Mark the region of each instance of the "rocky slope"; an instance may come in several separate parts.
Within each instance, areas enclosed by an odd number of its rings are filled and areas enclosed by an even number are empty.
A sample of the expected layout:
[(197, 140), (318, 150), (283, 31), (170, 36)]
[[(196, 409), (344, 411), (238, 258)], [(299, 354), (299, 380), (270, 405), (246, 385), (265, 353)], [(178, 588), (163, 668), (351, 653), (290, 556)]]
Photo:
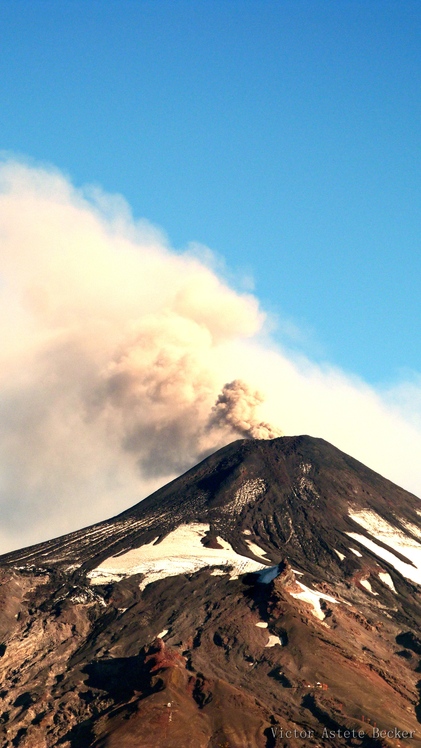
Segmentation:
[(81, 531), (0, 558), (0, 745), (4, 748), (157, 748), (268, 748), (272, 746), (421, 745), (420, 662), (421, 501), (321, 440), (308, 437), (286, 437), (267, 441), (237, 441), (213, 455), (181, 477), (117, 517)]

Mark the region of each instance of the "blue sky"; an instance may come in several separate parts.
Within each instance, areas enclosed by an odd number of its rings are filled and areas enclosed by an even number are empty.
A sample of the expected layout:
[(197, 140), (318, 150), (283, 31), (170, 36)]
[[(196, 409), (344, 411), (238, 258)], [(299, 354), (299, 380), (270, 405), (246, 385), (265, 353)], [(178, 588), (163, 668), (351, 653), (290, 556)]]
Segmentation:
[(379, 386), (421, 371), (421, 353), (418, 341), (421, 212), (420, 141), (420, 61), (421, 7), (419, 3), (382, 0), (240, 1), (133, 1), (0, 1), (0, 89), (4, 108), (0, 123), (0, 148), (40, 162), (50, 162), (68, 174), (75, 184), (98, 183), (108, 192), (124, 194), (136, 217), (143, 216), (164, 229), (172, 246), (182, 250), (190, 241), (207, 245), (226, 260), (230, 280), (240, 287), (251, 274), (262, 306), (280, 318), (278, 339), (318, 361), (328, 361)]

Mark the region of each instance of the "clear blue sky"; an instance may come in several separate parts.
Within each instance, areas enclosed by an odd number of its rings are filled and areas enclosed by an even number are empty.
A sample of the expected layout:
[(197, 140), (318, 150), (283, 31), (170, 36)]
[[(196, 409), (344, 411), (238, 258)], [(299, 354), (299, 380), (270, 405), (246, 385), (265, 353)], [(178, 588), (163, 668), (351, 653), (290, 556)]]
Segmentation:
[(330, 361), (374, 383), (394, 382), (405, 371), (421, 372), (421, 349), (417, 341), (421, 310), (421, 178), (420, 161), (421, 91), (421, 3), (408, 0), (277, 0), (155, 0), (151, 2), (119, 0), (0, 0), (0, 149), (59, 166), (78, 185), (95, 182), (126, 197), (138, 218), (142, 216), (164, 228), (172, 245), (181, 249), (193, 240), (205, 244), (224, 257), (233, 275), (253, 274), (255, 290), (264, 307), (302, 329), (302, 340), (287, 339), (280, 326), (279, 339), (300, 348), (314, 359)]

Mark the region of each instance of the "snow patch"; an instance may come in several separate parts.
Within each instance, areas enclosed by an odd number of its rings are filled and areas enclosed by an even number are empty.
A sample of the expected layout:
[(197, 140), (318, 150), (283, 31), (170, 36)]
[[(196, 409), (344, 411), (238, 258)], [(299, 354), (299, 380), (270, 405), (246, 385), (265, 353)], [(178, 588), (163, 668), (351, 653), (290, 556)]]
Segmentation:
[(378, 576), (382, 582), (388, 586), (395, 592), (396, 592), (393, 581), (389, 573), (385, 572), (379, 572)]
[(378, 544), (366, 537), (357, 533), (346, 533), (355, 540), (359, 541), (360, 543), (380, 558), (387, 562), (405, 577), (421, 585), (421, 569), (411, 565), (402, 561), (391, 552), (378, 545)]
[(308, 603), (313, 607), (313, 614), (320, 620), (324, 620), (325, 614), (321, 608), (320, 601), (321, 599), (326, 600), (335, 604), (339, 604), (339, 601), (333, 597), (317, 591), (310, 589), (300, 582), (295, 583), (303, 590), (299, 593), (294, 592), (290, 593), (292, 597)]
[[(368, 533), (393, 549), (398, 550), (416, 564), (421, 562), (421, 544), (398, 528), (395, 527), (371, 510), (365, 510), (348, 514), (352, 519), (366, 529)], [(410, 528), (414, 528), (419, 535), (418, 528), (411, 524)]]
[(103, 607), (107, 607), (107, 604), (103, 597), (95, 593), (88, 589), (84, 592), (70, 596), (70, 601), (76, 604), (89, 604), (97, 602)]
[(337, 554), (341, 561), (345, 559), (346, 557), (346, 556), (334, 548), (334, 552)]
[[(376, 540), (381, 542), (392, 550), (388, 550), (378, 546), (376, 542), (357, 533), (346, 533), (358, 541), (384, 560), (389, 562), (393, 567), (407, 578), (421, 585), (421, 544), (413, 537), (392, 525), (370, 509), (356, 512), (350, 512), (350, 517), (359, 524)], [(402, 561), (396, 557), (393, 551), (397, 551), (414, 565)], [(409, 523), (409, 531), (419, 534), (418, 527)], [(398, 520), (404, 525), (408, 527), (408, 523)]]
[(277, 643), (278, 644), (282, 647), (282, 643), (279, 637), (271, 634), (269, 637), (268, 641), (264, 648), (274, 647)]
[(78, 594), (80, 595), (74, 595), (70, 597), (70, 601), (74, 603), (80, 603), (84, 604), (88, 602), (90, 602), (89, 601), (86, 595), (82, 594)]
[(371, 584), (368, 579), (361, 579), (360, 582), (361, 585), (368, 591), (372, 594), (374, 595), (378, 595), (379, 593), (373, 591)]
[(161, 639), (167, 634), (169, 630), (167, 629), (165, 629), (158, 634), (156, 638), (161, 638)]
[(265, 561), (269, 560), (265, 551), (256, 544), (253, 542), (249, 540), (245, 540), (246, 543), (249, 549), (256, 557), (260, 558)]
[(238, 513), (246, 506), (254, 502), (263, 495), (266, 489), (266, 484), (264, 480), (260, 478), (253, 479), (250, 479), (245, 481), (236, 492), (233, 499), (229, 503), (226, 508), (229, 513)]
[(109, 557), (87, 575), (93, 585), (117, 581), (124, 577), (136, 574), (144, 574), (145, 577), (140, 585), (142, 590), (149, 584), (161, 579), (182, 574), (191, 574), (205, 567), (220, 566), (233, 566), (229, 578), (234, 579), (243, 574), (258, 571), (268, 567), (235, 552), (231, 545), (218, 536), (217, 540), (221, 548), (214, 549), (203, 546), (201, 540), (210, 529), (209, 525), (196, 523), (182, 525), (177, 528), (156, 545), (152, 542), (131, 550), (121, 555)]
[(311, 463), (306, 463), (302, 462), (300, 465), (301, 473), (302, 473), (298, 481), (299, 490), (303, 492), (308, 491), (319, 499), (320, 497), (312, 480), (308, 476), (309, 473), (312, 466)]
[[(350, 547), (350, 551), (354, 553), (357, 557), (362, 557), (362, 554), (358, 551), (355, 549)], [(351, 533), (347, 533), (347, 534), (352, 536), (352, 534)]]
[(414, 524), (401, 519), (400, 522), (407, 530), (418, 538), (421, 539), (421, 530), (418, 526)]
[(264, 622), (258, 622), (254, 625), (257, 627), (262, 628), (266, 628), (268, 627), (268, 623)]

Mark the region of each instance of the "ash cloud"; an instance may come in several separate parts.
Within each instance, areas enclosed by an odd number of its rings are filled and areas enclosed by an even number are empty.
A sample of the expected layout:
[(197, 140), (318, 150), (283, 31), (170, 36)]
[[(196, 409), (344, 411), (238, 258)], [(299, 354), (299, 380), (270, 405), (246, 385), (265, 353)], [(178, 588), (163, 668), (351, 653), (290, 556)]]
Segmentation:
[(256, 413), (264, 401), (263, 395), (257, 390), (253, 390), (244, 382), (238, 379), (225, 384), (215, 404), (210, 422), (210, 427), (227, 428), (246, 438), (265, 439), (272, 439), (282, 435), (281, 430), (265, 422), (259, 420)]
[(2, 347), (0, 354), (0, 415), (2, 423), (0, 438), (0, 504), (3, 520), (4, 552), (8, 545), (8, 536), (22, 535), (17, 545), (55, 535), (121, 511), (169, 479), (192, 466), (201, 457), (235, 438), (239, 432), (232, 417), (209, 424), (215, 402), (230, 372), (225, 370), (225, 352), (232, 344), (255, 336), (265, 320), (254, 297), (233, 292), (211, 269), (190, 254), (178, 255), (169, 249), (164, 236), (145, 222), (134, 222), (122, 198), (105, 197), (98, 190), (76, 191), (60, 173), (8, 162), (0, 170), (0, 233), (2, 238), (0, 258), (0, 300)]
[(390, 391), (384, 396), (340, 371), (288, 356), (264, 335), (264, 316), (255, 297), (236, 292), (197, 256), (172, 252), (164, 235), (145, 221), (135, 221), (122, 197), (105, 195), (96, 187), (77, 191), (60, 172), (7, 160), (0, 165), (0, 490), (0, 553), (47, 539), (113, 515), (130, 506), (214, 450), (238, 437), (271, 438), (279, 435), (280, 424), (286, 433), (308, 433), (323, 437), (398, 483), (421, 493), (421, 428), (400, 410)]

